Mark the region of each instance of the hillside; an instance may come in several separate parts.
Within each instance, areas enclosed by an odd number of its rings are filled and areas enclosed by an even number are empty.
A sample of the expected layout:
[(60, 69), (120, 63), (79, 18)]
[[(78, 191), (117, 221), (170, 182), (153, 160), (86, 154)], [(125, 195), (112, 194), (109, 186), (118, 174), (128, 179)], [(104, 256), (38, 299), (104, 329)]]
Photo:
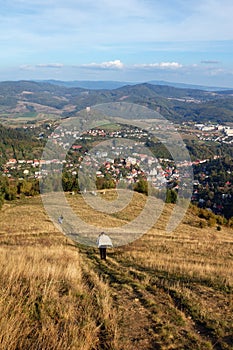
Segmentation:
[(0, 124), (0, 153), (1, 157), (0, 162), (0, 166), (6, 162), (10, 158), (15, 158), (16, 160), (21, 159), (25, 159), (36, 158), (40, 157), (44, 144), (35, 136), (39, 134), (40, 129), (35, 129), (33, 130), (29, 128), (25, 129), (21, 128), (15, 129), (4, 126)]
[(179, 88), (170, 86), (147, 84), (128, 85), (113, 89), (101, 89), (95, 90), (86, 88), (68, 87), (58, 82), (59, 85), (42, 82), (20, 81), (18, 82), (4, 82), (0, 83), (0, 121), (6, 123), (14, 123), (18, 120), (25, 123), (34, 123), (41, 120), (56, 119), (73, 116), (86, 107), (101, 103), (122, 101), (132, 103), (141, 104), (159, 112), (165, 117), (174, 122), (192, 121), (233, 122), (233, 100), (232, 91), (225, 91), (213, 92), (195, 89)]
[[(158, 223), (145, 235), (130, 245), (108, 251), (107, 261), (101, 261), (97, 249), (79, 245), (65, 238), (49, 220), (42, 206), (40, 196), (5, 204), (0, 214), (0, 313), (0, 335), (1, 349), (6, 350), (42, 349), (71, 350), (108, 350), (191, 349), (195, 350), (232, 349), (232, 329), (233, 315), (232, 302), (233, 280), (232, 249), (232, 230), (223, 226), (221, 231), (208, 227), (200, 228), (200, 220), (191, 209), (175, 232), (169, 234), (163, 229), (172, 209), (171, 205), (166, 206)], [(86, 221), (99, 225), (103, 222), (125, 222), (132, 219), (135, 204), (139, 210), (144, 204), (144, 197), (137, 193), (137, 199), (132, 206), (132, 210), (123, 211), (113, 217), (102, 213), (93, 217), (92, 212), (80, 196), (69, 196), (69, 201), (75, 212), (85, 217)]]

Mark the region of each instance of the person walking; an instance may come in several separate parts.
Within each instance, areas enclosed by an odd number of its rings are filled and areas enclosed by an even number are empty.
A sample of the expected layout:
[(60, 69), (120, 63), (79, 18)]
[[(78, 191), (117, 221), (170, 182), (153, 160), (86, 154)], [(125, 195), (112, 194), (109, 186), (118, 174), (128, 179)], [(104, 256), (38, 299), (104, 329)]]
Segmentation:
[(63, 223), (63, 218), (62, 214), (61, 214), (58, 219), (58, 223), (61, 224)]
[(101, 232), (98, 237), (97, 240), (97, 245), (99, 249), (100, 253), (100, 258), (106, 260), (107, 252), (107, 247), (113, 247), (112, 241), (111, 240), (109, 236), (103, 232)]

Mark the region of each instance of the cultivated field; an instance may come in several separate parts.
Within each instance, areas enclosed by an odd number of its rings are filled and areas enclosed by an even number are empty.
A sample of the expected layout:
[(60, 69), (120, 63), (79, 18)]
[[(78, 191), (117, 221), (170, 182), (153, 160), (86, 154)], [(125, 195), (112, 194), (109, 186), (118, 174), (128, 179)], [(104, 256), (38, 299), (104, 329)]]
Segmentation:
[[(0, 350), (46, 349), (67, 350), (110, 349), (114, 350), (191, 349), (233, 349), (233, 230), (224, 226), (220, 232), (214, 227), (199, 228), (200, 219), (190, 211), (175, 232), (169, 234), (164, 229), (172, 209), (172, 205), (166, 206), (158, 223), (146, 234), (132, 244), (108, 251), (107, 261), (100, 260), (97, 249), (76, 244), (61, 234), (48, 218), (42, 205), (40, 196), (5, 204), (0, 214)], [(111, 215), (95, 214), (84, 202), (80, 195), (69, 196), (69, 200), (73, 208), (88, 222), (94, 222), (100, 227), (101, 222), (118, 225), (131, 220), (145, 203), (145, 196), (138, 194), (134, 194), (134, 204), (121, 213)], [(110, 201), (115, 196), (114, 191), (105, 193)]]

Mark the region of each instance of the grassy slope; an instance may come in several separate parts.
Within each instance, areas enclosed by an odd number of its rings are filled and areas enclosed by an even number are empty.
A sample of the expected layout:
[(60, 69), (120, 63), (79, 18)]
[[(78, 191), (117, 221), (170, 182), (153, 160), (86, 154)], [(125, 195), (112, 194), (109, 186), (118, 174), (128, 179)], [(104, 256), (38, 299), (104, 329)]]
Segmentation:
[[(198, 229), (198, 219), (190, 212), (175, 232), (168, 234), (164, 229), (166, 221), (171, 212), (172, 206), (166, 207), (160, 220), (152, 230), (131, 245), (109, 251), (107, 261), (100, 261), (97, 249), (76, 245), (57, 231), (46, 215), (39, 197), (18, 201), (5, 205), (0, 214), (0, 337), (1, 349), (63, 349), (114, 349), (118, 350), (149, 349), (232, 349), (233, 340), (232, 336), (233, 310), (232, 290), (233, 282), (233, 265), (232, 252), (233, 232), (225, 227), (220, 232), (213, 228)], [(83, 215), (88, 221), (88, 210), (79, 196), (71, 196), (70, 201), (75, 211), (83, 207)], [(131, 220), (135, 214), (133, 208), (114, 216), (114, 223)], [(144, 196), (136, 194), (137, 208), (144, 205)], [(99, 226), (101, 217), (96, 216), (94, 220)]]

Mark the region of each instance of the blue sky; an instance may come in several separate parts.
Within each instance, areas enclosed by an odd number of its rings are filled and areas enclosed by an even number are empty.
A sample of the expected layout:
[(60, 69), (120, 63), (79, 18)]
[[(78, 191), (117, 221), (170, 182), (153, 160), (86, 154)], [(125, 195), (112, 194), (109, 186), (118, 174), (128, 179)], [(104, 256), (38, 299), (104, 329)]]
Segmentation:
[(115, 0), (4, 0), (0, 0), (0, 41), (1, 45), (0, 58), (0, 80), (39, 79), (80, 80), (102, 80), (139, 81), (162, 80), (207, 85), (233, 87), (233, 0)]

